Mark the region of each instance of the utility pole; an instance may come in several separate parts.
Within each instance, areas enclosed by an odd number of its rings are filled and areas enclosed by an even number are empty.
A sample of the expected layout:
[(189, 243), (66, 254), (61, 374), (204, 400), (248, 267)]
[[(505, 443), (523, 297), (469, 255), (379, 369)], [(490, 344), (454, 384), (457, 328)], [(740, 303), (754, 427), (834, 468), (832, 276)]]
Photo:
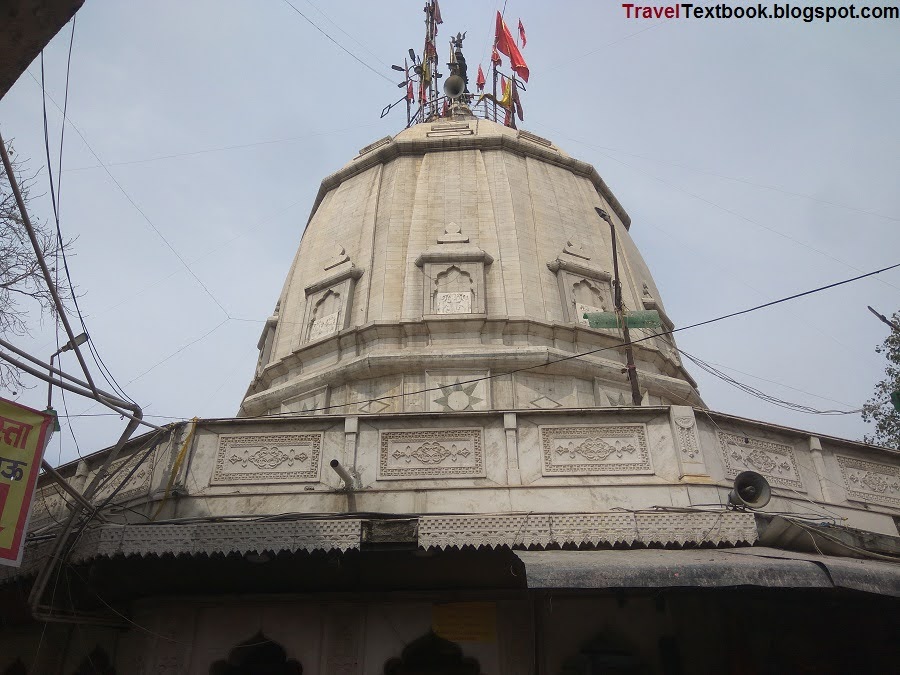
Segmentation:
[(596, 213), (609, 224), (611, 233), (614, 277), (613, 283), (614, 299), (614, 307), (622, 330), (625, 344), (626, 364), (626, 371), (628, 375), (631, 387), (633, 406), (641, 406), (642, 398), (640, 392), (629, 331), (625, 318), (622, 300), (622, 295), (617, 256), (617, 241), (615, 225), (607, 212), (595, 206)]

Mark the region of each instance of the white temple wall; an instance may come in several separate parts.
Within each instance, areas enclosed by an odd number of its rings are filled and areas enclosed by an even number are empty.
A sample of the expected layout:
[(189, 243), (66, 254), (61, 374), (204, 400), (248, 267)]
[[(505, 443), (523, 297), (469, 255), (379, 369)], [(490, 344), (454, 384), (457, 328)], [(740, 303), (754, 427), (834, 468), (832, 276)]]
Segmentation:
[[(152, 515), (163, 501), (158, 519), (246, 514), (376, 512), (397, 513), (495, 513), (503, 511), (570, 514), (649, 509), (656, 506), (705, 508), (725, 504), (736, 474), (747, 469), (761, 473), (772, 486), (773, 501), (762, 511), (825, 515), (846, 526), (897, 536), (894, 517), (900, 514), (900, 463), (896, 452), (682, 406), (642, 408), (604, 408), (375, 414), (354, 416), (314, 415), (259, 420), (202, 421), (165, 496), (186, 433), (154, 449), (117, 493), (116, 501)], [(38, 489), (31, 529), (45, 527), (64, 513), (64, 504), (53, 486), (43, 483)], [(420, 398), (423, 407), (484, 398), (483, 390), (457, 385), (441, 390), (439, 399)], [(147, 452), (137, 443), (113, 464), (118, 476), (126, 476)], [(62, 468), (75, 484), (93, 475), (103, 458), (91, 458), (78, 478), (75, 464)], [(328, 463), (334, 458), (357, 476), (351, 495)], [(96, 497), (104, 500), (117, 485), (113, 480)], [(133, 511), (120, 511), (115, 517), (140, 520)], [(422, 389), (428, 381), (424, 378), (402, 386)]]

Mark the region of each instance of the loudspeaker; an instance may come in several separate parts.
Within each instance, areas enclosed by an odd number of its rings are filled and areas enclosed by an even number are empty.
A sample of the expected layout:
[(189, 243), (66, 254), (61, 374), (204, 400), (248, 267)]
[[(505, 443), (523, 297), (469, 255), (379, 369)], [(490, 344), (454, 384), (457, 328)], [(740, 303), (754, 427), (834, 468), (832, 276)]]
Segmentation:
[(762, 508), (770, 501), (771, 491), (769, 484), (761, 474), (748, 470), (740, 473), (735, 477), (733, 490), (729, 494), (729, 503), (753, 509)]
[(454, 74), (447, 78), (444, 84), (444, 93), (450, 98), (456, 98), (463, 94), (465, 90), (465, 82), (461, 76)]

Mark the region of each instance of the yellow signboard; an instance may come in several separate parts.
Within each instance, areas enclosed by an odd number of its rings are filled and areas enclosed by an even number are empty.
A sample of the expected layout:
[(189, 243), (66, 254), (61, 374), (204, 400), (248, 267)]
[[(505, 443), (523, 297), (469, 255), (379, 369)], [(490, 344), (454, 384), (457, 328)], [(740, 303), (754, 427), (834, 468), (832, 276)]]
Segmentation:
[(439, 637), (456, 642), (496, 642), (496, 604), (491, 602), (459, 602), (438, 604), (432, 605), (432, 629)]
[(17, 566), (21, 564), (24, 540), (34, 492), (44, 450), (52, 432), (53, 416), (40, 412), (0, 398), (0, 564)]

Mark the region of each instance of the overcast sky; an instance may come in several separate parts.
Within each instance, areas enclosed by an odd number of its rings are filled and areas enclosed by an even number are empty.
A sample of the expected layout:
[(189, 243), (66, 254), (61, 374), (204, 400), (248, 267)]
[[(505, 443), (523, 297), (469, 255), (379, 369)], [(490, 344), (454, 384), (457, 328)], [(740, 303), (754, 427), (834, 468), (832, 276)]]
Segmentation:
[[(379, 121), (380, 109), (401, 95), (389, 66), (423, 43), (422, 1), (354, 2), (293, 1), (297, 8), (373, 69), (364, 68), (282, 1), (128, 2), (88, 0), (76, 18), (67, 115), (83, 136), (67, 125), (62, 163), (61, 223), (65, 235), (78, 238), (70, 264), (90, 331), (114, 377), (151, 417), (233, 416), (255, 368), (258, 335), (274, 306), (322, 178), (348, 162), (361, 147), (404, 128), (406, 115), (400, 110)], [(900, 262), (900, 21), (846, 21), (837, 23), (626, 20), (620, 3), (507, 1), (505, 12), (512, 28), (521, 16), (529, 38), (524, 53), (531, 70), (522, 127), (552, 139), (573, 156), (592, 162), (632, 217), (632, 234), (651, 268), (673, 321), (685, 325)], [(900, 308), (900, 269), (879, 277), (677, 335), (679, 346), (767, 393), (818, 408), (856, 409), (869, 397), (885, 366), (874, 350), (888, 332), (865, 308), (869, 303), (887, 315)], [(858, 415), (831, 417), (796, 413), (759, 401), (691, 367), (705, 401), (716, 410), (858, 440), (868, 430)], [(26, 72), (0, 103), (2, 132), (36, 168), (44, 165), (40, 85)], [(439, 51), (452, 31), (468, 31), (464, 49), (472, 73), (487, 60), (494, 13), (500, 2), (443, 0)], [(69, 420), (83, 454), (113, 443), (125, 424), (95, 404), (67, 396)], [(62, 106), (70, 26), (65, 26), (44, 51), (48, 94)], [(53, 327), (33, 317), (33, 337), (17, 343), (46, 360), (56, 348)], [(67, 424), (47, 452), (53, 464), (78, 456)], [(62, 115), (48, 99), (51, 144), (56, 158)], [(43, 408), (47, 389), (41, 383), (17, 396), (25, 404)], [(48, 197), (32, 202), (34, 218), (52, 218)], [(167, 239), (196, 275), (189, 273), (153, 227)], [(101, 166), (87, 144), (106, 165), (133, 205)], [(62, 364), (76, 373), (76, 359), (64, 354)], [(28, 70), (40, 80), (38, 60)]]

